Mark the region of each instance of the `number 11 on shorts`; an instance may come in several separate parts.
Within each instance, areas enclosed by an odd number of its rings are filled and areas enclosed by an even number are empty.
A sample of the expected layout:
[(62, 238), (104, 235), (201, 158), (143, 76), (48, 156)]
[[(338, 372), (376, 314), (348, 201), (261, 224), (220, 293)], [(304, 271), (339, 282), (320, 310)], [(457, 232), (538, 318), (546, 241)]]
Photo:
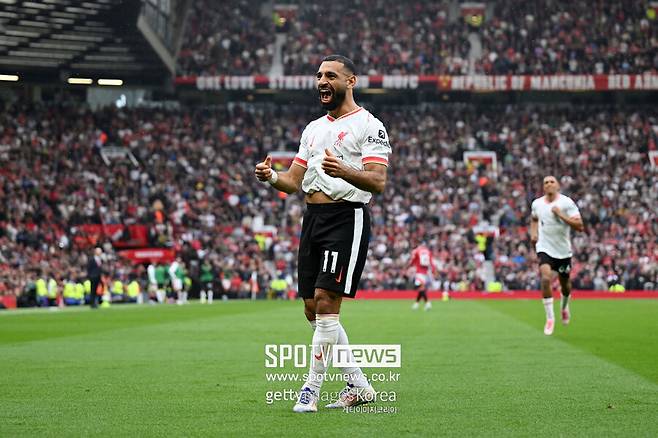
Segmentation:
[[(331, 251), (331, 257), (332, 259), (330, 272), (335, 274), (336, 268), (338, 255), (338, 251)], [(330, 251), (326, 250), (324, 251), (323, 272), (327, 272), (327, 268)]]

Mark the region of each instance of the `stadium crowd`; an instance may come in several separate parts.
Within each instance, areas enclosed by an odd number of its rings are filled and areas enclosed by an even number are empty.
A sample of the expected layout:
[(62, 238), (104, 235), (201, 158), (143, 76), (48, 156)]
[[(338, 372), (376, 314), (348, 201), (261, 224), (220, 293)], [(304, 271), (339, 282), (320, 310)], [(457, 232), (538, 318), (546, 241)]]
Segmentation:
[[(317, 1), (287, 2), (297, 8), (285, 26), (286, 40), (282, 55), (284, 75), (312, 74), (323, 57), (331, 53), (341, 53), (353, 59), (365, 74), (514, 74), (603, 73), (608, 74), (658, 72), (658, 19), (650, 1), (598, 2), (558, 0), (547, 2), (530, 2), (519, 0), (495, 2), (492, 17), (487, 16), (480, 27), (472, 27), (460, 18), (450, 16), (450, 1), (439, 2), (364, 0), (337, 0), (328, 6)], [(277, 30), (270, 12), (243, 0), (216, 2), (205, 0), (195, 3), (189, 16), (187, 30), (180, 55), (180, 73), (204, 75), (223, 74), (233, 75), (268, 74), (274, 54), (273, 39)], [(479, 40), (482, 47), (471, 66), (469, 60), (472, 38)]]
[(549, 2), (530, 2), (519, 0), (496, 2), (494, 15), (482, 29), (481, 36), (485, 50), (478, 64), (477, 72), (489, 74), (552, 74), (569, 73), (573, 74), (590, 73), (600, 74), (641, 73), (658, 70), (658, 35), (656, 31), (658, 21), (648, 2), (641, 1), (625, 2), (601, 1), (594, 2), (558, 0)]
[[(274, 280), (284, 280), (290, 289), (295, 287), (296, 251), (304, 200), (299, 195), (282, 197), (253, 177), (253, 165), (273, 150), (297, 151), (299, 135), (308, 121), (321, 115), (317, 107), (230, 104), (211, 108), (157, 109), (105, 109), (94, 112), (81, 106), (10, 104), (0, 115), (0, 294), (20, 294), (39, 278), (52, 277), (60, 283), (84, 277), (84, 267), (94, 245), (104, 246), (108, 276), (126, 283), (137, 278), (147, 287), (145, 268), (119, 256), (109, 237), (97, 242), (83, 239), (81, 224), (145, 224), (149, 230), (149, 245), (172, 248), (180, 254), (193, 283), (199, 284), (199, 266), (205, 262), (212, 264), (217, 293), (243, 297), (264, 295)], [(529, 205), (540, 193), (542, 176), (555, 173), (562, 181), (564, 191), (578, 202), (588, 230), (575, 236), (574, 283), (577, 289), (605, 289), (615, 280), (628, 289), (654, 289), (658, 287), (658, 184), (646, 153), (657, 148), (658, 116), (654, 108), (519, 106), (481, 108), (463, 104), (425, 105), (410, 107), (385, 107), (372, 110), (388, 127), (393, 146), (387, 191), (372, 200), (373, 238), (361, 288), (396, 289), (409, 287), (408, 257), (414, 244), (426, 240), (438, 260), (437, 287), (454, 290), (483, 289), (485, 255), (474, 238), (474, 226), (490, 226), (500, 230), (491, 247), (497, 275), (507, 289), (536, 289), (538, 280), (534, 254), (528, 240)], [(119, 160), (104, 164), (99, 152), (110, 145), (120, 145), (133, 152), (139, 166)], [(463, 151), (488, 150), (497, 152), (497, 166), (463, 162)]]
[(219, 2), (204, 0), (193, 2), (189, 11), (181, 49), (178, 57), (181, 74), (194, 73), (208, 75), (221, 74), (248, 75), (267, 72), (271, 64), (273, 52), (272, 39), (274, 28), (271, 18), (264, 18), (260, 9), (245, 1), (235, 1)]
[[(474, 242), (470, 231), (475, 225), (489, 224), (499, 227), (500, 235), (492, 242), (497, 275), (509, 289), (535, 289), (537, 284), (535, 255), (526, 239), (531, 201), (541, 194), (541, 180), (545, 174), (555, 174), (562, 180), (564, 192), (577, 201), (588, 228), (587, 233), (574, 235), (575, 261), (573, 275), (575, 287), (586, 289), (605, 289), (617, 275), (628, 289), (656, 288), (658, 261), (656, 210), (658, 187), (647, 156), (647, 150), (655, 150), (658, 131), (656, 114), (653, 110), (600, 108), (515, 106), (485, 110), (471, 106), (426, 107), (411, 111), (401, 108), (397, 111), (385, 110), (381, 113), (382, 120), (388, 120), (395, 153), (390, 173), (392, 189), (386, 192), (384, 201), (373, 216), (382, 220), (374, 234), (376, 242), (368, 276), (378, 284), (398, 287), (410, 243), (426, 238), (440, 263), (440, 277), (455, 289), (464, 280), (468, 288), (483, 286), (482, 253)], [(492, 150), (498, 154), (498, 170), (494, 173), (490, 166), (467, 166), (462, 163), (463, 151)]]

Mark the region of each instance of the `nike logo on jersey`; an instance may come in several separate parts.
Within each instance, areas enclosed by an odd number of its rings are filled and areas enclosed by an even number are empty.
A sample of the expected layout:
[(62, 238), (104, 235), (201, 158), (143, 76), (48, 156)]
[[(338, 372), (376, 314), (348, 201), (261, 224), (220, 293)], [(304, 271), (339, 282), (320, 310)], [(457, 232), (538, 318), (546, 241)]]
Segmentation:
[(338, 277), (335, 278), (335, 281), (338, 283), (340, 283), (342, 279), (343, 270), (342, 266), (341, 269), (339, 273)]

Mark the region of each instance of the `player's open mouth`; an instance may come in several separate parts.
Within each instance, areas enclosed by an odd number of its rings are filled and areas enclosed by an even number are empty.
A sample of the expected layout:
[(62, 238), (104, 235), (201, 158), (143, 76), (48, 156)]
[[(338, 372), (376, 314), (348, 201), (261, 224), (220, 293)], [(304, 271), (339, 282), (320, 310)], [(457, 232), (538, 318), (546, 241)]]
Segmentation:
[(327, 88), (322, 88), (324, 89), (319, 89), (319, 93), (321, 102), (324, 103), (329, 103), (331, 100), (333, 96), (333, 92), (331, 89)]

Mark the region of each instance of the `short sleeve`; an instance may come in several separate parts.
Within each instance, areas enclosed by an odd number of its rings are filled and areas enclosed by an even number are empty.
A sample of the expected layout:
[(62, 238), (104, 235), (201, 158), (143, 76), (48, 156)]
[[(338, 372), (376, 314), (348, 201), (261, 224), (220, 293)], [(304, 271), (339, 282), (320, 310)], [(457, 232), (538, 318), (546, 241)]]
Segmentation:
[(531, 217), (534, 219), (538, 219), (538, 216), (536, 204), (536, 200), (532, 202), (531, 207)]
[(308, 130), (309, 132), (308, 125), (302, 133), (300, 141), (299, 150), (292, 162), (301, 166), (307, 169), (307, 164), (310, 154), (310, 149), (308, 143)]
[(362, 148), (362, 164), (374, 163), (388, 166), (388, 159), (391, 152), (391, 147), (388, 135), (384, 126), (380, 121), (373, 117), (368, 124), (364, 138)]
[(577, 218), (581, 217), (580, 212), (576, 204), (573, 200), (569, 199), (569, 201), (565, 210), (565, 214), (570, 218)]

